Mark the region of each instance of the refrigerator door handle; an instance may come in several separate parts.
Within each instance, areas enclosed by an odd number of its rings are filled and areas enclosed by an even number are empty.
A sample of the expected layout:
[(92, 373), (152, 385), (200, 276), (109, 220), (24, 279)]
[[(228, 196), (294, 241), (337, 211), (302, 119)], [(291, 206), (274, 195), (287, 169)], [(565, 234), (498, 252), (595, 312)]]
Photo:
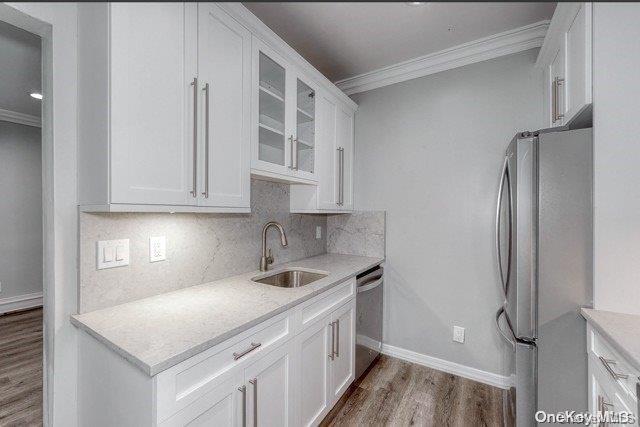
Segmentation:
[[(511, 183), (508, 163), (509, 157), (505, 156), (504, 162), (501, 174), (500, 182), (497, 200), (495, 230), (495, 242), (497, 257), (497, 261), (501, 285), (505, 302), (507, 301), (508, 286), (511, 268), (512, 213)], [(505, 277), (502, 261), (501, 238), (501, 221), (502, 199), (506, 182), (508, 184), (509, 198), (508, 250), (507, 259), (507, 273)]]
[(516, 345), (516, 339), (507, 318), (507, 324), (510, 334), (510, 336), (507, 335), (500, 326), (500, 317), (505, 313), (505, 309), (503, 305), (499, 309), (496, 314), (495, 319), (496, 326), (499, 332), (502, 336), (512, 347), (515, 352)]

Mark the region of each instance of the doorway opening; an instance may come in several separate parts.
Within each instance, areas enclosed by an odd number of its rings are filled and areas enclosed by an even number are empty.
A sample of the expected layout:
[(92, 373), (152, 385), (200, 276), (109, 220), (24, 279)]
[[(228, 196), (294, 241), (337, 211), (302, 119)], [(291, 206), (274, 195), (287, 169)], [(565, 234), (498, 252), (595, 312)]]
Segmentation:
[(44, 223), (43, 218), (42, 74), (42, 44), (39, 36), (4, 22), (0, 21), (0, 128), (0, 249), (0, 425), (43, 425), (43, 267), (44, 263), (43, 238)]

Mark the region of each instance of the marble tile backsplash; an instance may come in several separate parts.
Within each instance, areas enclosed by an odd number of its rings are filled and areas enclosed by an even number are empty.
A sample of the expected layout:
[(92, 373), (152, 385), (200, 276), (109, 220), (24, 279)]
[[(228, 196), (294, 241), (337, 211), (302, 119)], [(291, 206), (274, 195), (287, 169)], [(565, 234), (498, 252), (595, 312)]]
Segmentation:
[[(262, 226), (269, 220), (277, 220), (284, 226), (289, 243), (287, 247), (281, 247), (278, 233), (270, 229), (268, 236), (268, 246), (272, 249), (276, 264), (326, 253), (327, 219), (326, 215), (289, 214), (289, 185), (257, 180), (252, 180), (251, 214), (184, 214), (122, 213), (98, 214), (80, 213), (80, 277), (79, 312), (83, 313), (175, 290), (258, 269), (260, 255)], [(130, 239), (130, 265), (111, 269), (96, 270), (96, 241), (112, 239)], [(166, 236), (167, 260), (149, 263), (149, 240), (150, 236)], [(315, 239), (316, 226), (322, 227), (322, 239)]]
[(374, 257), (385, 257), (385, 211), (356, 211), (349, 215), (329, 215), (327, 219), (327, 253), (333, 253), (347, 254)]

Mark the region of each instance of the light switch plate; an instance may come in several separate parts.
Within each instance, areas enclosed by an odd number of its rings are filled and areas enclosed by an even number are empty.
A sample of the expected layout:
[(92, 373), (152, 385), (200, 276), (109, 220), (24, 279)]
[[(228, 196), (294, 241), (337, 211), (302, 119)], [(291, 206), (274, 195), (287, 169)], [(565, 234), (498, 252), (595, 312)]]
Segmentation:
[(166, 240), (165, 236), (152, 236), (149, 240), (149, 262), (156, 262), (166, 260)]
[(105, 269), (129, 265), (129, 239), (120, 239), (118, 240), (98, 241), (96, 250), (97, 270)]
[(453, 341), (461, 343), (464, 343), (465, 337), (465, 328), (458, 326), (453, 326)]

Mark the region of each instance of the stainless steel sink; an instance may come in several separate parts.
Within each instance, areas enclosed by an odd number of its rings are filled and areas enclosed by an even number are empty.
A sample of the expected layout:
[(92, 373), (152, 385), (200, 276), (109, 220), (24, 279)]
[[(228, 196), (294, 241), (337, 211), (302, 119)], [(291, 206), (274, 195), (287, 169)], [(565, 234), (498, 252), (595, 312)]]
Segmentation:
[(273, 286), (288, 288), (292, 288), (304, 286), (321, 279), (327, 276), (329, 274), (324, 272), (296, 269), (289, 270), (286, 270), (274, 272), (272, 274), (259, 276), (252, 278), (252, 281)]

